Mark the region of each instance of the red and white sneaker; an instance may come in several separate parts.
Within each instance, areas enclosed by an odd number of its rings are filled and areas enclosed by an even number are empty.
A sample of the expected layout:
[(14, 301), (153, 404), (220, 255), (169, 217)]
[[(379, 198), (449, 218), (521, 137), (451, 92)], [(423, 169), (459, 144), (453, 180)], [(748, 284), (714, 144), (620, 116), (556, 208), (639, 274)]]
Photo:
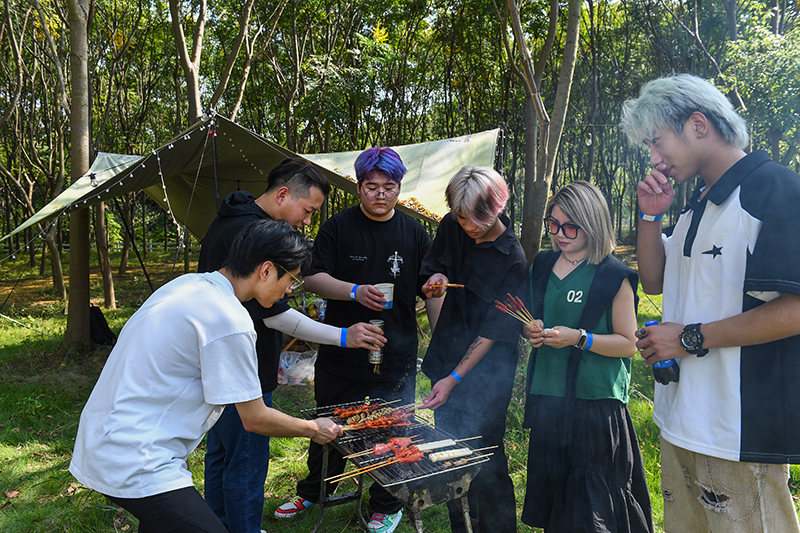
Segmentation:
[(311, 507), (314, 503), (299, 496), (294, 496), (291, 500), (278, 507), (274, 513), (274, 516), (279, 519), (291, 518)]

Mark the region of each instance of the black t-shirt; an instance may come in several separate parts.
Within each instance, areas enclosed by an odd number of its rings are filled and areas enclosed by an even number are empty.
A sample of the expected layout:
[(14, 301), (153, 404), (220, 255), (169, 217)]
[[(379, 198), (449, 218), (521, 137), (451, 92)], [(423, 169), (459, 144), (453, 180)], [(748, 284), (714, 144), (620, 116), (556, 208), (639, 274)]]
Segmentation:
[[(219, 208), (217, 216), (212, 222), (203, 239), (198, 264), (198, 272), (209, 272), (218, 270), (227, 258), (234, 239), (243, 228), (254, 221), (272, 218), (255, 203), (255, 198), (247, 191), (237, 191), (227, 196)], [(257, 336), (256, 347), (259, 376), (263, 393), (271, 392), (278, 386), (277, 378), (283, 334), (264, 325), (263, 319), (289, 310), (288, 297), (284, 297), (269, 308), (263, 308), (255, 299), (243, 303), (253, 320)]]
[(436, 327), (423, 362), (422, 370), (434, 383), (454, 370), (465, 354), (467, 349), (477, 336), (494, 340), (495, 344), (478, 364), (463, 379), (463, 383), (454, 389), (448, 403), (456, 403), (454, 395), (476, 393), (490, 396), (501, 391), (495, 390), (498, 383), (512, 382), (518, 356), (517, 343), (521, 328), (520, 322), (495, 308), (494, 301), (505, 302), (509, 293), (523, 299), (527, 296), (527, 261), (521, 245), (514, 234), (508, 218), (501, 214), (501, 220), (506, 226), (505, 232), (493, 241), (478, 244), (464, 232), (453, 215), (448, 213), (441, 222), (431, 248), (424, 260), (422, 273), (426, 279), (432, 274), (441, 273), (447, 276), (450, 283), (465, 285), (465, 288), (448, 288)]
[(420, 276), (420, 265), (432, 242), (423, 227), (411, 217), (396, 210), (392, 218), (386, 221), (375, 221), (367, 217), (358, 205), (339, 213), (327, 221), (320, 229), (314, 245), (314, 262), (312, 273), (324, 272), (339, 280), (364, 285), (394, 283), (394, 303), (391, 309), (374, 311), (352, 301), (328, 300), (325, 322), (336, 327), (347, 327), (358, 322), (367, 322), (371, 319), (381, 319), (385, 321), (384, 334), (388, 341), (383, 350), (384, 361), (380, 368), (381, 374), (375, 374), (366, 349), (350, 349), (328, 346), (320, 346), (317, 366), (334, 375), (368, 381), (394, 381), (415, 373), (417, 349), (416, 295), (422, 296), (421, 287), (427, 279)]

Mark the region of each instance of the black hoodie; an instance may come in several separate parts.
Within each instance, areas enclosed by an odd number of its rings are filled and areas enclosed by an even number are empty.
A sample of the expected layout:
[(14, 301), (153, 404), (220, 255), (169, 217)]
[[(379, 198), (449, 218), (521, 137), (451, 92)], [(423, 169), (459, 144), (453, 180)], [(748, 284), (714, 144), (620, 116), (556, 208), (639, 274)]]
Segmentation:
[[(262, 208), (255, 203), (255, 198), (246, 191), (237, 191), (228, 195), (223, 201), (202, 242), (199, 258), (198, 272), (209, 272), (218, 270), (227, 257), (234, 239), (243, 228), (254, 221), (271, 218)], [(258, 357), (259, 376), (263, 393), (272, 392), (277, 386), (277, 375), (282, 342), (282, 333), (266, 327), (263, 322), (264, 318), (277, 315), (289, 309), (287, 296), (268, 308), (264, 308), (253, 299), (243, 304), (253, 320), (257, 336), (256, 349)]]

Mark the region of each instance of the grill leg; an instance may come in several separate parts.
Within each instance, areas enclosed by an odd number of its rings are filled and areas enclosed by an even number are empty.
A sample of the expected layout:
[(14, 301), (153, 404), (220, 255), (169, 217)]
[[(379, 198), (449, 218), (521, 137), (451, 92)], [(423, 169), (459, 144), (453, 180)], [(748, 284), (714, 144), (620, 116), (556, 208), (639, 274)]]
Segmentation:
[(417, 533), (423, 533), (423, 524), (421, 516), (421, 512), (418, 508), (409, 506), (406, 509), (413, 526)]
[(365, 531), (368, 529), (367, 522), (362, 514), (361, 505), (363, 491), (364, 479), (364, 474), (358, 475), (358, 481), (357, 496), (355, 510), (356, 515), (359, 522)]
[(464, 523), (467, 533), (472, 533), (473, 531), (469, 510), (469, 507), (467, 495), (466, 494), (460, 498), (464, 520)]
[(322, 523), (324, 510), (327, 507), (339, 505), (350, 502), (355, 501), (356, 505), (355, 513), (358, 520), (365, 531), (367, 528), (367, 523), (361, 512), (361, 501), (363, 492), (364, 480), (364, 474), (358, 476), (357, 492), (334, 496), (327, 497), (327, 485), (325, 480), (328, 476), (328, 470), (330, 446), (328, 443), (323, 446), (321, 479), (320, 484), (320, 493), (318, 501), (319, 512), (317, 521), (312, 533), (316, 533), (319, 529)]

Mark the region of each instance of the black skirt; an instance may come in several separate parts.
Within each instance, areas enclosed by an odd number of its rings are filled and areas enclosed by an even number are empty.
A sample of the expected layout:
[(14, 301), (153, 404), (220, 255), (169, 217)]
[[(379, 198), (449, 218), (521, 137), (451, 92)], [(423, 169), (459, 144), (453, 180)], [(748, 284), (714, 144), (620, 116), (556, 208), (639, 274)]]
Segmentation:
[(527, 483), (522, 521), (530, 526), (542, 528), (551, 533), (576, 532), (653, 533), (651, 506), (640, 449), (627, 405), (616, 400), (581, 400), (542, 396), (529, 396), (528, 412), (531, 430), (527, 470)]

